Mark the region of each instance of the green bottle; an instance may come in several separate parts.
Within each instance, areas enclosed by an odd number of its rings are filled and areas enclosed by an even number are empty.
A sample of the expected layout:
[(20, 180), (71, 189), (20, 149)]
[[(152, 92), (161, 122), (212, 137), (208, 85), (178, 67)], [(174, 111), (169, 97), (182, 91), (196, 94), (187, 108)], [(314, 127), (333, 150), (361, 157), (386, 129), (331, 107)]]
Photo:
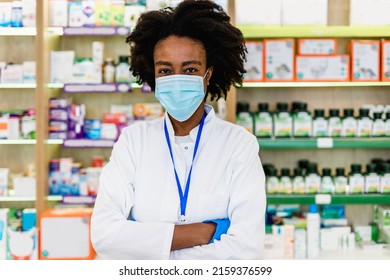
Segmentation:
[(268, 103), (259, 103), (258, 106), (258, 111), (255, 115), (255, 135), (258, 137), (264, 138), (268, 138), (272, 137), (273, 133), (273, 119), (272, 115), (269, 111), (269, 108)]
[(342, 125), (341, 119), (339, 115), (339, 109), (331, 109), (329, 110), (328, 129), (328, 136), (331, 137), (341, 137)]
[(253, 116), (251, 112), (249, 110), (249, 103), (245, 102), (238, 102), (237, 105), (237, 109), (236, 124), (241, 126), (243, 127), (250, 132), (253, 133)]
[(279, 102), (278, 104), (277, 102), (277, 110), (274, 114), (274, 131), (275, 137), (284, 138), (293, 136), (292, 135), (292, 128), (293, 122), (291, 114), (288, 110), (288, 104)]

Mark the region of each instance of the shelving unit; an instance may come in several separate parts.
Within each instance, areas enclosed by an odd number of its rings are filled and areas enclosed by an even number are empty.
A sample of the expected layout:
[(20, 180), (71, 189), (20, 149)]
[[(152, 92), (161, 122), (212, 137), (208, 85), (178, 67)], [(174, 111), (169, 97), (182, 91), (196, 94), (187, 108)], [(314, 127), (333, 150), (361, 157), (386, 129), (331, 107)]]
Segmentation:
[(303, 87), (312, 88), (337, 87), (386, 87), (390, 86), (390, 82), (283, 82), (285, 83), (279, 82), (247, 82), (243, 84), (243, 88), (299, 88)]
[(269, 194), (267, 197), (267, 203), (270, 204), (330, 204), (334, 204), (338, 205), (343, 204), (343, 205), (350, 204), (390, 204), (390, 194), (376, 194), (354, 195), (324, 195), (329, 197), (330, 203), (319, 203), (316, 199), (316, 195), (306, 195), (290, 194), (286, 195)]

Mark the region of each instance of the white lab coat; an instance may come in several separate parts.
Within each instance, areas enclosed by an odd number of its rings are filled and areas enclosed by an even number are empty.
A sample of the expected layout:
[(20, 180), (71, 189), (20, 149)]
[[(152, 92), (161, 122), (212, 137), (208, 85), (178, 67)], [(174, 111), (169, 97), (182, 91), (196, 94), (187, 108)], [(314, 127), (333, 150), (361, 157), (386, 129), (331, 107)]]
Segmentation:
[[(243, 128), (219, 119), (211, 106), (205, 105), (207, 114), (197, 154), (194, 162), (186, 212), (186, 223), (194, 223), (212, 219), (229, 218), (231, 224), (227, 234), (221, 236), (221, 240), (205, 245), (170, 252), (175, 224), (179, 224), (180, 202), (174, 171), (164, 133), (163, 118), (132, 125), (124, 129), (119, 139), (114, 146), (109, 162), (102, 170), (99, 189), (91, 221), (91, 235), (93, 246), (100, 257), (107, 259), (260, 259), (262, 255), (265, 222), (264, 218), (266, 205), (265, 186), (265, 177), (258, 154), (259, 146), (255, 137)], [(176, 143), (172, 124), (165, 114), (177, 171), (183, 188), (192, 159), (194, 144), (198, 130), (198, 126), (189, 133), (193, 143)]]

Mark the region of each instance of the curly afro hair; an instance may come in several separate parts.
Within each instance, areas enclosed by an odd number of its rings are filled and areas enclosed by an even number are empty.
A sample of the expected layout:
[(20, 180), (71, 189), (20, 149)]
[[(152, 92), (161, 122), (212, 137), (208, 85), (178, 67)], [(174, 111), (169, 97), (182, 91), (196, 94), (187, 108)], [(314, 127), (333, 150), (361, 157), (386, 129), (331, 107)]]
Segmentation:
[(246, 72), (244, 68), (244, 62), (246, 58), (246, 52), (245, 41), (240, 30), (230, 24), (230, 18), (219, 5), (211, 1), (205, 0), (185, 0), (178, 5), (175, 9), (167, 8), (157, 11), (152, 11), (144, 13), (139, 19), (135, 28), (127, 38), (126, 41), (130, 46), (131, 68), (132, 73), (138, 79), (138, 83), (146, 82), (154, 90), (155, 88), (154, 55), (154, 48), (159, 41), (172, 35), (180, 37), (187, 37), (201, 42), (205, 48), (207, 64), (207, 68), (213, 67), (213, 74), (208, 85), (206, 99), (208, 94), (211, 95), (211, 100), (217, 100), (223, 96), (226, 100), (227, 93), (232, 85), (241, 85), (244, 73)]

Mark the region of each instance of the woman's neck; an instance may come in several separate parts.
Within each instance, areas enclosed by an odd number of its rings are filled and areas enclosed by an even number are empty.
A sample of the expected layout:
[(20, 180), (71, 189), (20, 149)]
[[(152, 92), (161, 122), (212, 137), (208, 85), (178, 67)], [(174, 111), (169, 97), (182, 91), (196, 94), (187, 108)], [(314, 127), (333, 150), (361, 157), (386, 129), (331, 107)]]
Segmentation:
[(189, 135), (190, 131), (194, 128), (199, 125), (200, 122), (205, 111), (204, 106), (204, 102), (201, 103), (201, 104), (191, 117), (187, 120), (183, 122), (180, 122), (173, 118), (173, 117), (169, 116), (170, 119), (175, 133), (175, 136), (184, 136)]

